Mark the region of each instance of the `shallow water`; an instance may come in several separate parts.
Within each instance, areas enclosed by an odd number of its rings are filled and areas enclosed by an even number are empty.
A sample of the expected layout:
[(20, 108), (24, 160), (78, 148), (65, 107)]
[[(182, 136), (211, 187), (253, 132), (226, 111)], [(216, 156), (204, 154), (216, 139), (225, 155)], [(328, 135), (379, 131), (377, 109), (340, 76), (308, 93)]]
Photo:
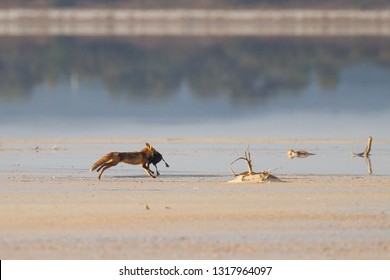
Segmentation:
[[(272, 170), (274, 175), (369, 175), (369, 167), (371, 171), (371, 176), (390, 175), (390, 143), (377, 143), (374, 139), (370, 160), (370, 167), (367, 159), (359, 157), (352, 157), (352, 151), (359, 152), (364, 151), (365, 143), (356, 143), (352, 141), (327, 143), (321, 142), (275, 142), (250, 143), (249, 149), (251, 154), (254, 171)], [(15, 174), (23, 174), (30, 179), (40, 176), (53, 177), (69, 176), (77, 178), (85, 178), (98, 176), (95, 172), (90, 173), (89, 169), (92, 164), (107, 153), (114, 151), (133, 151), (140, 150), (144, 144), (138, 143), (111, 143), (108, 139), (106, 143), (43, 143), (39, 144), (33, 143), (3, 143), (0, 154), (3, 159), (0, 163), (0, 168), (11, 177)], [(235, 159), (243, 156), (243, 152), (249, 145), (241, 142), (221, 143), (180, 143), (158, 142), (153, 144), (163, 155), (170, 167), (166, 168), (163, 162), (157, 164), (163, 178), (173, 176), (188, 177), (231, 177), (228, 167)], [(147, 177), (140, 166), (133, 166), (121, 163), (104, 172), (103, 177)], [(304, 149), (316, 154), (303, 159), (299, 158), (289, 159), (286, 152), (290, 149)], [(248, 170), (245, 161), (240, 160), (232, 165), (233, 170), (238, 173)]]

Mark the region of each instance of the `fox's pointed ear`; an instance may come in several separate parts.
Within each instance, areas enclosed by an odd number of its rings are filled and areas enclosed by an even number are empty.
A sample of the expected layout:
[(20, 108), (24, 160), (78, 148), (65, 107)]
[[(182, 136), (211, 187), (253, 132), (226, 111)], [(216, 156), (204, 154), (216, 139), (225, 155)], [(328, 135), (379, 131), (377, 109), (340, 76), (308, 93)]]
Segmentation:
[(152, 146), (148, 143), (146, 143), (146, 147), (150, 150), (152, 151)]

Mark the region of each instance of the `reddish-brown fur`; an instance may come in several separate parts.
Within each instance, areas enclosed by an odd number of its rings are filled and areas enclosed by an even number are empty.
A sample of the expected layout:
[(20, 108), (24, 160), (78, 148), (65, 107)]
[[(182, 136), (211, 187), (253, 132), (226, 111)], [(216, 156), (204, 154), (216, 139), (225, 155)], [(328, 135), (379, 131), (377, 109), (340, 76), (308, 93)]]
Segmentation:
[(95, 171), (99, 172), (98, 179), (100, 180), (102, 173), (107, 169), (111, 167), (116, 165), (121, 162), (134, 165), (142, 165), (143, 168), (148, 175), (154, 178), (156, 178), (153, 171), (149, 169), (149, 164), (154, 152), (156, 151), (150, 144), (146, 143), (146, 147), (140, 151), (136, 152), (113, 152), (109, 153), (99, 160), (92, 165), (90, 171), (98, 170)]

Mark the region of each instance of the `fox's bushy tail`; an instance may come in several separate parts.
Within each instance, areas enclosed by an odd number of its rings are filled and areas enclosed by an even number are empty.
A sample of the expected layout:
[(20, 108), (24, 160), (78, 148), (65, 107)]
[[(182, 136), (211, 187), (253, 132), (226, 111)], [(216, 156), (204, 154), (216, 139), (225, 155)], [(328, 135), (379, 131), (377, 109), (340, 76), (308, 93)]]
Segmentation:
[(110, 154), (107, 154), (107, 155), (103, 157), (93, 164), (91, 168), (90, 167), (90, 172), (94, 171), (96, 169), (103, 164), (109, 160), (110, 156)]

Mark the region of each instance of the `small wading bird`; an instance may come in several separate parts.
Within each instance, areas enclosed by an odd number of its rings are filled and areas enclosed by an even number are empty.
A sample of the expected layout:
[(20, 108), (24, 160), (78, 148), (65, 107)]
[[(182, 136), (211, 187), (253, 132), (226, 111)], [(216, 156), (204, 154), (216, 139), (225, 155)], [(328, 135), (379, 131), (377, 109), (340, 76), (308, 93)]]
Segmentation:
[(311, 155), (316, 155), (312, 153), (310, 153), (308, 152), (303, 150), (295, 151), (291, 149), (287, 153), (288, 157), (291, 159), (295, 157), (301, 158), (305, 158)]
[[(146, 147), (140, 151), (134, 152), (113, 152), (109, 153), (93, 164), (90, 170), (91, 171), (97, 170), (95, 171), (100, 172), (98, 176), (99, 181), (103, 172), (107, 169), (111, 167), (116, 165), (121, 162), (134, 165), (142, 165), (142, 167), (149, 176), (156, 178), (153, 171), (149, 167), (151, 162), (156, 168), (157, 177), (161, 174), (157, 170), (156, 164), (163, 159), (162, 155), (157, 151), (148, 143), (146, 143)], [(164, 161), (169, 168), (169, 165)]]
[(369, 157), (371, 149), (372, 139), (372, 138), (370, 135), (368, 138), (368, 141), (365, 151), (361, 153), (356, 153), (352, 152), (352, 156), (356, 156), (365, 157), (365, 158)]
[(365, 158), (365, 159), (367, 166), (368, 170), (368, 174), (372, 174), (372, 167), (370, 158), (370, 154), (372, 141), (372, 137), (370, 135), (368, 138), (368, 142), (366, 148), (363, 152), (360, 153), (356, 153), (352, 152), (352, 156), (354, 157), (356, 156)]

